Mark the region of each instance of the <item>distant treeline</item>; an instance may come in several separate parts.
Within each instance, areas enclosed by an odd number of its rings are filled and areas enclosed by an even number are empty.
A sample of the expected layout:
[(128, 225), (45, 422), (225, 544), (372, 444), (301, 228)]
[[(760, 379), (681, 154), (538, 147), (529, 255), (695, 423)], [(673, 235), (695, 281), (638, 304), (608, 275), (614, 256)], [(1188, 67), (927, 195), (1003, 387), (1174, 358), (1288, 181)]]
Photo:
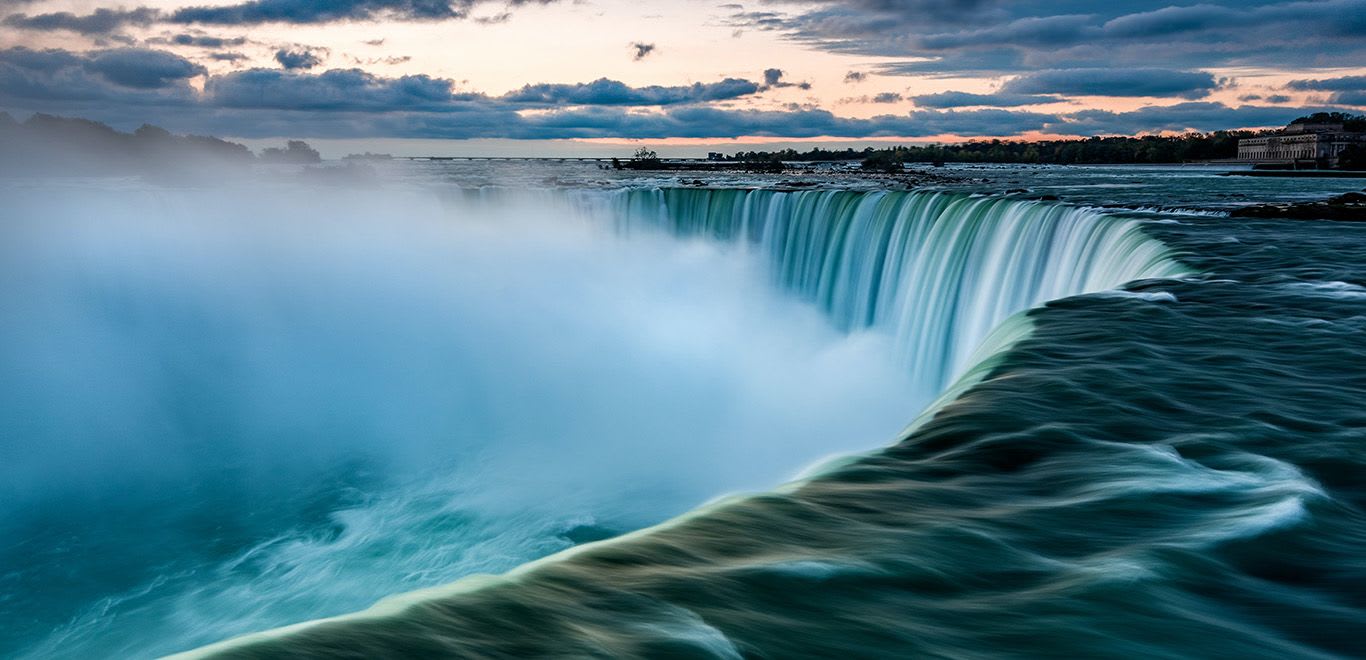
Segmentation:
[(186, 168), (230, 167), (259, 162), (313, 164), (320, 161), (319, 153), (301, 141), (289, 141), (284, 148), (267, 148), (258, 156), (244, 145), (209, 136), (175, 135), (160, 127), (145, 125), (130, 133), (120, 132), (105, 124), (84, 119), (61, 117), (38, 113), (20, 123), (7, 113), (0, 112), (0, 175), (15, 176), (44, 175), (90, 176), (157, 173), (172, 175), (185, 173)]
[(789, 149), (773, 152), (740, 152), (726, 159), (740, 161), (862, 161), (869, 168), (907, 163), (1008, 163), (1075, 164), (1175, 163), (1201, 160), (1236, 158), (1238, 139), (1261, 134), (1255, 131), (1218, 131), (1210, 133), (1192, 133), (1179, 136), (1095, 137), (1086, 139), (1037, 141), (987, 140), (950, 145), (898, 146), (885, 149), (839, 150), (814, 149), (804, 152)]
[[(1027, 163), (1050, 164), (1159, 164), (1236, 158), (1239, 139), (1278, 132), (1267, 130), (1256, 131), (1238, 130), (1165, 136), (1117, 137), (1093, 137), (1081, 139), (1032, 141), (1016, 140), (982, 140), (950, 145), (898, 146), (886, 149), (832, 150), (817, 148), (804, 152), (789, 149), (772, 152), (753, 151), (736, 153), (725, 160), (752, 162), (775, 161), (803, 162), (820, 161), (861, 161), (866, 169), (895, 169), (906, 163)], [(1292, 124), (1317, 123), (1342, 123), (1347, 131), (1366, 132), (1366, 116), (1334, 112), (1314, 114), (1294, 120)]]
[(1290, 125), (1303, 124), (1342, 124), (1345, 132), (1366, 132), (1366, 115), (1337, 112), (1320, 112), (1293, 120)]

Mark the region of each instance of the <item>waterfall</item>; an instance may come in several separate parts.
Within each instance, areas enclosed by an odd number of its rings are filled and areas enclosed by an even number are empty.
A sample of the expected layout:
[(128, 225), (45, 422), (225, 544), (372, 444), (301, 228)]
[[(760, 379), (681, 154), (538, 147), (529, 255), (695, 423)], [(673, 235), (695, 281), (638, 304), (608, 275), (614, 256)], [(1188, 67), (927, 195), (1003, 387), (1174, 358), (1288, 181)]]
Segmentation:
[(580, 198), (611, 214), (621, 232), (652, 225), (683, 237), (705, 237), (739, 244), (764, 256), (770, 263), (775, 284), (819, 306), (842, 330), (881, 329), (895, 337), (899, 360), (912, 372), (918, 386), (928, 393), (941, 391), (971, 367), (975, 350), (1007, 317), (1049, 300), (1112, 288), (1135, 279), (1178, 276), (1187, 272), (1163, 244), (1141, 232), (1140, 222), (1084, 208), (1045, 202), (947, 192), (727, 190), (672, 188), (625, 190)]
[[(664, 232), (685, 240), (717, 241), (756, 255), (765, 261), (774, 285), (819, 307), (837, 327), (850, 332), (873, 330), (893, 337), (898, 358), (926, 398), (942, 395), (903, 436), (986, 375), (1008, 348), (1030, 331), (1031, 323), (1021, 312), (1052, 299), (1112, 288), (1137, 279), (1179, 276), (1188, 272), (1162, 243), (1142, 232), (1140, 220), (1054, 203), (944, 192), (651, 189), (535, 192), (483, 189), (459, 192), (454, 206), (467, 211), (471, 205), (503, 206), (519, 198), (568, 204), (557, 208), (624, 237), (640, 232)], [(482, 598), (497, 599), (515, 584), (534, 584), (547, 568), (570, 563), (594, 546), (583, 546), (522, 565), (504, 577), (472, 577), (443, 586), (391, 597), (367, 611), (249, 635), (186, 653), (182, 657), (207, 657), (223, 651), (229, 657), (246, 657), (260, 649), (297, 649), (329, 636), (362, 640), (376, 648), (404, 648), (411, 638), (373, 630), (375, 626), (400, 630), (411, 621), (423, 626), (430, 616), (450, 625), (453, 640), (469, 634), (462, 621), (444, 620), (437, 604), (459, 604)], [(733, 506), (764, 507), (768, 497), (796, 498), (803, 485), (854, 457), (843, 457), (809, 469), (802, 478), (765, 497), (723, 499), (665, 523), (608, 541), (609, 547), (629, 547), (694, 520), (724, 517)]]

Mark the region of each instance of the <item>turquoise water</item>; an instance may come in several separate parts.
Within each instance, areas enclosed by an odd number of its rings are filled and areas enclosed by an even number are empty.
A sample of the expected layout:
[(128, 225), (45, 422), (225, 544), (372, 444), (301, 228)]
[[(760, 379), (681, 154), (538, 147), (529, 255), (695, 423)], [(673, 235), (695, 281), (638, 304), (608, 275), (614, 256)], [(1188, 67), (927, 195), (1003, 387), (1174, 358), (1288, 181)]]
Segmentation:
[[(1232, 221), (1221, 216), (1104, 210), (1087, 181), (1102, 175), (1144, 181), (1112, 202), (1145, 208), (1166, 184), (1177, 208), (1201, 208), (1183, 174), (1078, 170), (1040, 174), (1036, 187), (1075, 188), (1076, 205), (951, 189), (927, 192), (661, 188), (650, 182), (513, 191), (405, 184), (318, 194), (283, 184), (252, 194), (67, 184), (60, 201), (39, 184), (8, 217), (3, 301), (23, 313), (4, 327), (6, 484), (4, 579), (5, 650), (36, 657), (151, 656), (315, 618), (342, 615), (404, 591), (369, 613), (213, 648), (231, 657), (550, 656), (1299, 656), (1359, 655), (1365, 579), (1361, 470), (1366, 236), (1349, 224)], [(1224, 197), (1210, 189), (1203, 210), (1217, 211)], [(704, 503), (736, 490), (761, 493)]]

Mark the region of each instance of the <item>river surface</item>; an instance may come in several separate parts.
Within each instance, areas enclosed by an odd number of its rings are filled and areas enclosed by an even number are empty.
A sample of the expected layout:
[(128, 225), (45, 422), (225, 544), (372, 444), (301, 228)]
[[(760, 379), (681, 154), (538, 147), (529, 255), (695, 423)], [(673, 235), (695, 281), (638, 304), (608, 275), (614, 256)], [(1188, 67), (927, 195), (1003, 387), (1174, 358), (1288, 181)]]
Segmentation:
[(1206, 167), (935, 167), (957, 180), (921, 190), (843, 174), (640, 176), (601, 170), (593, 163), (396, 162), (321, 173), (283, 169), (209, 188), (130, 179), (5, 180), (0, 232), (0, 598), (0, 655), (37, 658), (150, 657), (196, 649), (226, 657), (536, 656), (825, 657), (1366, 657), (1366, 314), (1366, 224), (1229, 219), (1236, 204), (1313, 199), (1361, 188), (1360, 180), (1230, 178)]

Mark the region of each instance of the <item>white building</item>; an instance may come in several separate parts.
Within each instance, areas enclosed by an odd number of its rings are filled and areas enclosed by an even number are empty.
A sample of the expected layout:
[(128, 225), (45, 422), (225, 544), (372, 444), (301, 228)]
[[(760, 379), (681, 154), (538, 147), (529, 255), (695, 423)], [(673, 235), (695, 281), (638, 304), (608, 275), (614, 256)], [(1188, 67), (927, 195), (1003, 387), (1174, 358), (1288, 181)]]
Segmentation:
[(1335, 166), (1338, 155), (1349, 146), (1355, 144), (1366, 144), (1366, 133), (1354, 133), (1345, 131), (1343, 124), (1291, 124), (1277, 134), (1240, 139), (1238, 150), (1238, 160), (1256, 163), (1284, 163), (1309, 162), (1324, 166)]

